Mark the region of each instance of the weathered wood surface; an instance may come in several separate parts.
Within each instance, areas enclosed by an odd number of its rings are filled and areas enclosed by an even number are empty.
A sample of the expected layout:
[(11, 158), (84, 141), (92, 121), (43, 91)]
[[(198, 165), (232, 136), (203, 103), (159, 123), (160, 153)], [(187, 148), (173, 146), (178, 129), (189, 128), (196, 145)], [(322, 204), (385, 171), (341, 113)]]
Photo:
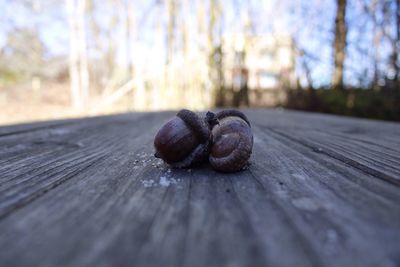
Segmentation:
[(138, 113), (79, 120), (70, 120), (4, 127), (0, 128), (0, 266), (364, 266), (400, 266), (400, 124), (276, 110), (247, 110), (255, 137), (254, 151), (249, 169), (235, 174), (216, 173), (207, 166), (191, 170), (171, 170), (153, 157), (152, 139), (158, 129), (173, 113)]

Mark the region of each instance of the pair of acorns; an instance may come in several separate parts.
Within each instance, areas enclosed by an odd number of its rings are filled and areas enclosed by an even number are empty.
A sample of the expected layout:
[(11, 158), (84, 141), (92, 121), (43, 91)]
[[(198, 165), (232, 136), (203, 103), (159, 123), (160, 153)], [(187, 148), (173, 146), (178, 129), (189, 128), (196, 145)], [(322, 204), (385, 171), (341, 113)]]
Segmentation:
[(208, 112), (204, 118), (189, 110), (183, 109), (173, 118), (161, 127), (154, 140), (154, 146), (156, 150), (155, 157), (160, 158), (173, 167), (178, 168), (185, 168), (197, 165), (209, 161), (211, 165), (215, 170), (223, 172), (234, 172), (243, 169), (246, 165), (252, 153), (253, 141), (253, 137), (250, 124), (247, 118), (242, 112), (233, 109), (220, 111), (216, 113)]

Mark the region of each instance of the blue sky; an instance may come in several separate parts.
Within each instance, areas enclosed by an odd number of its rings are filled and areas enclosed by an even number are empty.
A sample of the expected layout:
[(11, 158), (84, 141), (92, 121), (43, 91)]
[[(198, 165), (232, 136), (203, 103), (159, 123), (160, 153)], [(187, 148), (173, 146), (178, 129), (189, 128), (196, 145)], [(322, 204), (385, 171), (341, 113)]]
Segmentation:
[[(249, 7), (252, 19), (255, 25), (254, 29), (257, 34), (269, 34), (273, 32), (285, 32), (294, 36), (301, 47), (316, 59), (309, 61), (314, 81), (316, 86), (329, 84), (332, 70), (332, 57), (333, 25), (336, 6), (334, 0), (301, 0), (297, 1), (283, 0), (257, 0), (250, 1), (238, 0), (222, 1), (224, 8), (224, 15), (222, 27), (225, 33), (233, 33), (241, 30), (242, 24), (240, 19)], [(4, 45), (8, 33), (14, 28), (32, 27), (38, 30), (40, 37), (47, 49), (48, 56), (66, 55), (68, 51), (68, 26), (64, 6), (64, 1), (49, 0), (45, 1), (36, 1), (35, 7), (37, 11), (33, 13), (29, 12), (15, 1), (0, 0), (0, 18), (2, 18), (0, 32), (0, 48)], [(347, 12), (347, 20), (350, 24), (348, 35), (348, 57), (346, 61), (346, 70), (345, 75), (346, 81), (350, 84), (358, 83), (358, 78), (371, 64), (370, 59), (356, 50), (354, 44), (360, 46), (370, 54), (371, 46), (371, 34), (368, 33), (369, 25), (365, 25), (364, 32), (360, 32), (359, 26), (362, 10), (358, 0), (349, 1)], [(157, 37), (155, 28), (156, 24), (165, 25), (167, 19), (164, 8), (152, 8), (154, 1), (136, 0), (134, 2), (136, 19), (140, 22), (137, 38), (139, 44), (150, 49), (164, 47), (156, 44), (161, 40)], [(105, 1), (97, 1), (99, 8), (96, 14), (97, 21), (106, 25), (111, 13), (117, 11), (118, 7), (109, 4)], [(188, 0), (191, 16), (195, 16), (198, 6), (192, 1)], [(116, 38), (122, 33), (116, 28), (113, 34)], [(382, 54), (387, 53), (388, 47), (382, 45)], [(191, 24), (192, 31), (196, 30), (195, 25)]]

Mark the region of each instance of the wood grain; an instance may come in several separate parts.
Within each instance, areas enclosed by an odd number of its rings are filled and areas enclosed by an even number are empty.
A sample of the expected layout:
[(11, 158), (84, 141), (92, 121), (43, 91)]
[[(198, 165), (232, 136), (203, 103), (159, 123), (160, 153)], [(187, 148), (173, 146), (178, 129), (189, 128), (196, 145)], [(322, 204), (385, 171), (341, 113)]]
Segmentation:
[(0, 266), (400, 266), (400, 191), (399, 186), (400, 128), (398, 124), (278, 110), (244, 110), (251, 122), (255, 140), (250, 169), (234, 174), (223, 174), (215, 172), (207, 165), (188, 170), (170, 169), (153, 156), (152, 139), (158, 129), (174, 113), (134, 113), (113, 116), (12, 126), (0, 128)]

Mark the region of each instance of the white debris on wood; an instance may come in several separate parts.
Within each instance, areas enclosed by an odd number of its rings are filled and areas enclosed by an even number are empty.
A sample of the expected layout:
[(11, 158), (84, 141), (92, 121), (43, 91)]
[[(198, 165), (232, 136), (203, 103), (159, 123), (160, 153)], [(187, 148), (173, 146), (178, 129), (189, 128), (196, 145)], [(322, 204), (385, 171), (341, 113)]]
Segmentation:
[(160, 186), (167, 187), (173, 184), (177, 184), (178, 181), (177, 180), (173, 178), (169, 178), (165, 176), (161, 176), (159, 182)]
[(143, 185), (143, 186), (147, 188), (148, 187), (153, 187), (155, 183), (153, 179), (149, 179), (151, 180), (143, 180), (141, 181)]
[(306, 210), (309, 211), (315, 211), (319, 209), (319, 205), (313, 199), (304, 197), (305, 198), (300, 198), (292, 200), (293, 205), (300, 209)]

